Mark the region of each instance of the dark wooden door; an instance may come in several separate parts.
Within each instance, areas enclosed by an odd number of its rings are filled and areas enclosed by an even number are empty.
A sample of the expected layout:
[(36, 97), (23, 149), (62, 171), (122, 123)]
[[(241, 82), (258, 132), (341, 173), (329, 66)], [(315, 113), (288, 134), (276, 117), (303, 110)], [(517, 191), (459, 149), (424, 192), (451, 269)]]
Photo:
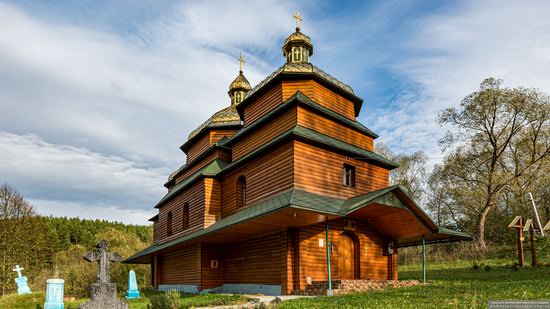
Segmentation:
[(340, 248), (338, 249), (339, 257), (339, 264), (341, 272), (341, 279), (355, 279), (355, 245), (353, 240), (349, 235), (344, 234), (340, 236)]

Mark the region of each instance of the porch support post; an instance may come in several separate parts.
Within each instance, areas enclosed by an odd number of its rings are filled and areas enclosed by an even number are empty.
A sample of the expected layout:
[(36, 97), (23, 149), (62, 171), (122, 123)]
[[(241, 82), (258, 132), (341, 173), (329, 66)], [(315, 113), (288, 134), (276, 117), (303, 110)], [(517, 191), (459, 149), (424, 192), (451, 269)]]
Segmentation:
[(327, 292), (327, 296), (333, 296), (332, 284), (331, 279), (331, 268), (330, 255), (329, 234), (329, 228), (328, 217), (326, 217), (325, 225), (326, 229), (325, 234), (325, 245), (326, 249), (327, 265), (328, 288)]
[(423, 234), (422, 236), (422, 282), (425, 283), (426, 281), (426, 253), (425, 242), (425, 238)]

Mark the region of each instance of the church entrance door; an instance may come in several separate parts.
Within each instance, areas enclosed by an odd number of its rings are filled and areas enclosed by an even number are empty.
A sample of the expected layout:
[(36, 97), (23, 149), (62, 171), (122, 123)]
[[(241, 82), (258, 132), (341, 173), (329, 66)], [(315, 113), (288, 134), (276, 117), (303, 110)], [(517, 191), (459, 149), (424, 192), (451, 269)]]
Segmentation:
[(341, 279), (355, 279), (355, 244), (352, 238), (349, 235), (343, 234), (340, 237), (340, 248), (338, 249), (339, 257), (339, 265), (341, 273)]

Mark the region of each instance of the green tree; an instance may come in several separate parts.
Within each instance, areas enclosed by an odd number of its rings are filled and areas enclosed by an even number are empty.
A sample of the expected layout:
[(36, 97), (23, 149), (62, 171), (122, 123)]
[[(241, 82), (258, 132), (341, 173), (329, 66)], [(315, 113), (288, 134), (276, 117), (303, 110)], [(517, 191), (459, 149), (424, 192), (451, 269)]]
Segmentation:
[(376, 152), (377, 153), (399, 164), (398, 168), (391, 171), (390, 176), (390, 181), (391, 185), (400, 185), (412, 199), (421, 203), (424, 197), (426, 179), (428, 175), (428, 171), (427, 167), (428, 157), (424, 152), (418, 151), (411, 154), (397, 154), (393, 152), (383, 143), (377, 143)]
[(482, 82), (479, 90), (464, 98), (459, 108), (448, 108), (439, 115), (438, 123), (452, 127), (441, 141), (443, 149), (448, 151), (440, 172), (440, 181), (445, 183), (447, 193), (455, 205), (462, 208), (461, 213), (468, 217), (475, 217), (475, 237), (481, 248), (486, 248), (486, 224), (492, 211), (505, 201), (504, 194), (514, 187), (514, 183), (526, 178), (547, 162), (550, 151), (550, 101), (548, 96), (536, 90), (523, 88), (503, 88), (501, 80), (490, 78)]

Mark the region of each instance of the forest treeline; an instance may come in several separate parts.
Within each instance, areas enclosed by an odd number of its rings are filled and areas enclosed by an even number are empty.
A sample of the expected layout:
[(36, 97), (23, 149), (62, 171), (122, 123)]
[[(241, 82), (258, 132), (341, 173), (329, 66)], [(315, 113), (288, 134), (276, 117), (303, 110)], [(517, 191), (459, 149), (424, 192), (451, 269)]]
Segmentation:
[[(83, 255), (94, 248), (97, 241), (104, 239), (109, 241), (111, 250), (127, 257), (150, 245), (152, 241), (152, 227), (148, 226), (132, 225), (102, 220), (89, 220), (77, 218), (37, 216), (31, 205), (13, 188), (4, 183), (0, 188), (0, 296), (16, 292), (17, 288), (15, 281), (16, 273), (12, 270), (17, 263), (24, 268), (23, 275), (27, 276), (31, 289), (44, 291), (47, 278), (60, 278), (65, 280), (65, 294), (70, 296), (79, 297), (87, 297), (89, 283), (94, 282), (97, 274), (97, 266), (83, 259)], [(119, 293), (126, 288), (128, 271), (134, 268), (140, 287), (147, 287), (150, 283), (150, 270), (148, 265), (130, 265), (115, 263), (111, 269), (111, 279), (118, 284)]]

